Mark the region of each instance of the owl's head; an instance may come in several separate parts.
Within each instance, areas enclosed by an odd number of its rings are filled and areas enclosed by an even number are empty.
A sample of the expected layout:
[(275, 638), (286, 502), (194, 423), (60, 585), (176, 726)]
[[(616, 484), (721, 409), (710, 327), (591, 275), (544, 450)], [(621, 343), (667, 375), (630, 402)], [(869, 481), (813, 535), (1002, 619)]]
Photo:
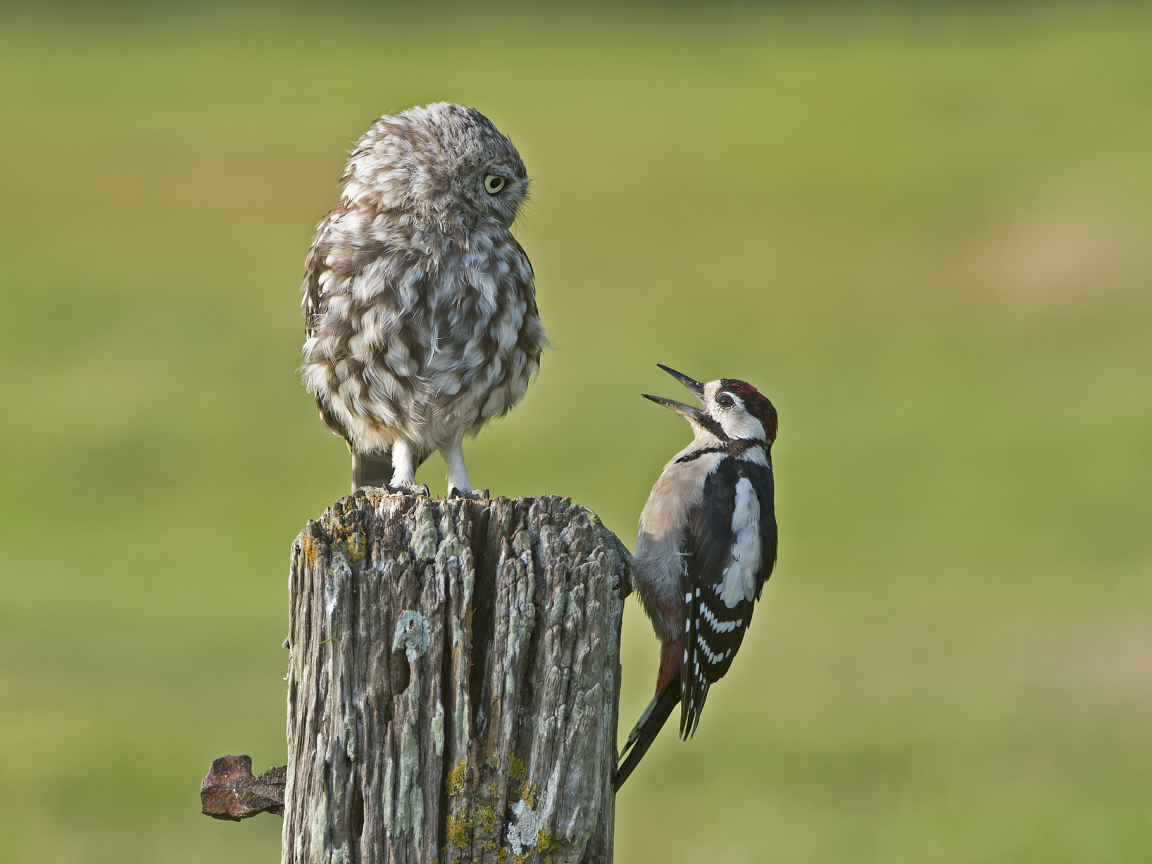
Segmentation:
[(344, 174), (344, 197), (354, 200), (371, 199), (383, 208), (446, 221), (463, 216), (493, 218), (509, 228), (527, 195), (529, 180), (521, 157), (509, 138), (500, 133), (489, 119), (473, 108), (442, 102), (380, 117), (356, 144)]

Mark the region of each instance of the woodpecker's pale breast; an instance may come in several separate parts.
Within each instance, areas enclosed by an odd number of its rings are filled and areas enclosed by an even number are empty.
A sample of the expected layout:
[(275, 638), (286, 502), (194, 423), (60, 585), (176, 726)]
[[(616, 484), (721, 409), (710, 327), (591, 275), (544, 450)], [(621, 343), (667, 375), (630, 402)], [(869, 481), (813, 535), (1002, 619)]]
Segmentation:
[(685, 462), (678, 461), (698, 448), (694, 441), (666, 465), (651, 492), (640, 517), (633, 563), (637, 592), (660, 638), (665, 639), (678, 637), (683, 625), (682, 583), (687, 572), (685, 560), (687, 522), (690, 512), (702, 503), (705, 477), (714, 470), (721, 457), (719, 453), (709, 453)]

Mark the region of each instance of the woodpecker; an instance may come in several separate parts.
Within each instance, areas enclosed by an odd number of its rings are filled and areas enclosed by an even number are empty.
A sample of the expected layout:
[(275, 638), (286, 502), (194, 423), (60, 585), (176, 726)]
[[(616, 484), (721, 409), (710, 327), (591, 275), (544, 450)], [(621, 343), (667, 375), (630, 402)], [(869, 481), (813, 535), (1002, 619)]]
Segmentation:
[(678, 702), (681, 707), (679, 735), (684, 741), (694, 735), (711, 685), (727, 674), (750, 622), (754, 607), (776, 562), (777, 543), (771, 451), (778, 430), (778, 414), (770, 401), (744, 380), (722, 379), (703, 384), (660, 364), (701, 402), (701, 409), (652, 395), (643, 396), (684, 416), (693, 430), (693, 441), (666, 464), (640, 516), (633, 566), (635, 589), (662, 645), (655, 695), (627, 739), (615, 777), (615, 789), (619, 789), (651, 745)]

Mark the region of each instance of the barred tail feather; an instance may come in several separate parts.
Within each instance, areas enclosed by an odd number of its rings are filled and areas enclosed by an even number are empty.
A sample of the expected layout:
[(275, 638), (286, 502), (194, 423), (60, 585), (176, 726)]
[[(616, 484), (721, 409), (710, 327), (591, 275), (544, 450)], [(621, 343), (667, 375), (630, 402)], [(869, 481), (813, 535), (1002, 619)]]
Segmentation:
[(691, 694), (691, 701), (685, 700), (681, 702), (680, 739), (687, 741), (693, 737), (698, 726), (704, 705), (710, 685), (708, 681), (695, 681)]
[(679, 736), (683, 741), (693, 737), (697, 728), (710, 685), (709, 672), (716, 658), (711, 652), (702, 629), (700, 589), (686, 595), (686, 616), (682, 663), (679, 673), (682, 697)]

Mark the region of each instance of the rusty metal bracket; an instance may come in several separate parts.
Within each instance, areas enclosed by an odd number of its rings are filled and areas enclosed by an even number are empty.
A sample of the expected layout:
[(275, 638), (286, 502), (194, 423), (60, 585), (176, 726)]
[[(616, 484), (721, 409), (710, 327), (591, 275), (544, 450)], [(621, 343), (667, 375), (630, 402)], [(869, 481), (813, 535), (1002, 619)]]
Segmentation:
[(238, 821), (266, 812), (275, 814), (283, 817), (287, 766), (271, 768), (254, 778), (251, 769), (251, 758), (246, 755), (226, 755), (214, 759), (210, 770), (201, 783), (202, 813), (216, 819)]

